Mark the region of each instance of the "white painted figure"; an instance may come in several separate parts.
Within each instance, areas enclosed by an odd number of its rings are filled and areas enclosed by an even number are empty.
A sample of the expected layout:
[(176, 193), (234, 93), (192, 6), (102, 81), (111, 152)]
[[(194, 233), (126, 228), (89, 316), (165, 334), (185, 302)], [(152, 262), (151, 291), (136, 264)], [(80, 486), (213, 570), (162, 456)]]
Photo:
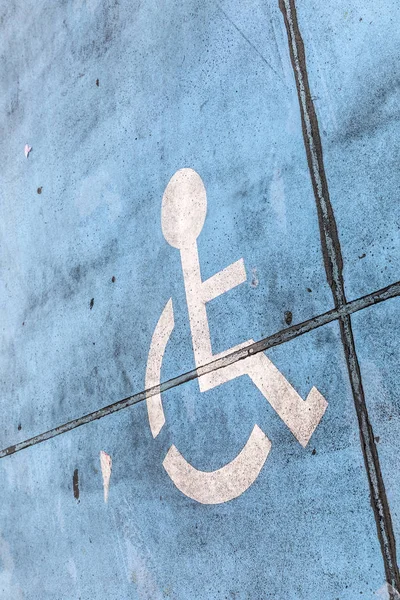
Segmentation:
[[(221, 353), (213, 354), (206, 308), (206, 303), (247, 280), (243, 259), (237, 261), (207, 280), (202, 281), (196, 240), (204, 224), (207, 208), (206, 191), (201, 177), (192, 169), (186, 168), (176, 172), (166, 187), (162, 201), (162, 231), (169, 244), (180, 251), (195, 362), (197, 369), (213, 361), (252, 344), (252, 339)], [(198, 377), (200, 391), (204, 392), (243, 375), (248, 375), (303, 447), (305, 447), (327, 408), (327, 401), (314, 386), (304, 401), (264, 353), (260, 353)], [(271, 448), (271, 442), (259, 427), (255, 425), (245, 446), (232, 462), (217, 470), (208, 472), (198, 470), (187, 462), (174, 445), (171, 446), (163, 462), (164, 467), (175, 485), (187, 496), (205, 504), (213, 504), (225, 502), (239, 496), (254, 482), (267, 458)], [(146, 372), (146, 389), (159, 385), (162, 361), (166, 346), (174, 326), (173, 299), (169, 299), (160, 317), (152, 338)], [(161, 393), (147, 396), (147, 403), (150, 426), (153, 436), (157, 437), (165, 422)]]

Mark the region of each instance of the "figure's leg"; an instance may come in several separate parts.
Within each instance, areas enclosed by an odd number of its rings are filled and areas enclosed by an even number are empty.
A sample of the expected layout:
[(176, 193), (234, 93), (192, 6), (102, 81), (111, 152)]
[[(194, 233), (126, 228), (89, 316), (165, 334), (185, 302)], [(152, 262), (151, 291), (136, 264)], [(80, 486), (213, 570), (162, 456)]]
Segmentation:
[[(199, 372), (199, 387), (201, 392), (207, 391), (241, 376), (247, 374), (247, 365), (250, 358), (236, 361), (230, 364), (227, 362), (227, 367), (221, 367), (203, 375), (201, 373), (201, 368)], [(254, 343), (254, 340), (249, 340), (219, 354), (211, 355), (203, 364), (197, 365), (198, 368), (211, 362), (220, 359), (224, 360), (226, 356), (242, 349)]]
[[(320, 392), (314, 387), (310, 391), (305, 401), (284, 376), (264, 353), (260, 353), (238, 361), (199, 377), (199, 383), (200, 391), (204, 392), (243, 375), (248, 375), (303, 447), (305, 447), (319, 423), (327, 407), (327, 402)], [(210, 361), (224, 357), (253, 343), (253, 339), (248, 341), (220, 354), (212, 356)]]
[(243, 361), (248, 375), (303, 447), (305, 447), (319, 423), (327, 407), (328, 403), (319, 391), (314, 386), (304, 401), (284, 376), (263, 352)]

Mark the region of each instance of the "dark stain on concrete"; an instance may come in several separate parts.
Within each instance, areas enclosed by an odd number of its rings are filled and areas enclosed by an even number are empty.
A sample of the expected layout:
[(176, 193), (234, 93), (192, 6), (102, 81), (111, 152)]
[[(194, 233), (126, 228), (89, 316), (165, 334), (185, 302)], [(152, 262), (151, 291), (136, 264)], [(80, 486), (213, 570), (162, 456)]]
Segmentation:
[(76, 469), (74, 470), (73, 479), (73, 489), (74, 497), (78, 502), (80, 494), (79, 485), (79, 476), (78, 469)]
[(79, 288), (78, 283), (82, 284), (85, 279), (93, 272), (105, 269), (118, 255), (118, 240), (113, 238), (101, 247), (97, 256), (91, 260), (85, 262), (81, 262), (74, 266), (66, 269), (57, 265), (53, 266), (52, 276), (47, 279), (53, 283), (47, 287), (43, 286), (38, 293), (34, 293), (29, 297), (27, 306), (24, 312), (24, 323), (28, 315), (31, 316), (46, 307), (47, 311), (51, 310), (52, 305), (58, 300), (64, 302), (69, 300), (79, 293)]
[(84, 61), (101, 58), (110, 50), (111, 46), (119, 37), (123, 27), (120, 17), (119, 4), (119, 0), (108, 0), (102, 4), (101, 10), (96, 13), (93, 24), (87, 35), (93, 37), (79, 48), (73, 49), (74, 52), (78, 52), (81, 59)]
[(291, 311), (285, 311), (284, 316), (285, 321), (287, 325), (291, 325), (293, 317), (293, 316)]
[(9, 102), (9, 107), (7, 111), (7, 116), (11, 116), (18, 111), (18, 110), (20, 106), (20, 101), (19, 97), (20, 93), (20, 88), (19, 79), (18, 79), (16, 84), (14, 88), (13, 88), (11, 92), (11, 96)]
[(74, 282), (78, 283), (80, 282), (82, 278), (83, 272), (82, 266), (78, 264), (74, 267), (70, 269), (69, 274), (70, 277), (72, 278)]
[(353, 96), (358, 99), (355, 104), (349, 104), (343, 119), (342, 124), (337, 134), (333, 139), (334, 142), (345, 144), (361, 139), (365, 136), (375, 135), (379, 131), (400, 121), (400, 112), (398, 104), (395, 100), (400, 90), (400, 77), (398, 73), (397, 63), (393, 61), (392, 65), (386, 58), (382, 67), (371, 70), (367, 81), (357, 80), (358, 93)]

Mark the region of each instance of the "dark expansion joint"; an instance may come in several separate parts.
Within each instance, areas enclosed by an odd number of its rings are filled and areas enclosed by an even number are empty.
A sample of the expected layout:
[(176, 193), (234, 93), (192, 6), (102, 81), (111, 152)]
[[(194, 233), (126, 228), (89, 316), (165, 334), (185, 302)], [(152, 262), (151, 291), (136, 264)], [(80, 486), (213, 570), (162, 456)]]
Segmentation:
[[(317, 117), (310, 90), (307, 72), (304, 46), (299, 28), (294, 0), (279, 0), (287, 32), (290, 55), (299, 101), (304, 142), (317, 209), (323, 258), (328, 282), (331, 288), (336, 309), (340, 310), (346, 303), (343, 275), (343, 262), (336, 222), (329, 195), (328, 185), (324, 165), (322, 148)], [(340, 331), (359, 425), (361, 443), (369, 484), (376, 525), (384, 562), (387, 582), (396, 590), (400, 590), (400, 578), (396, 555), (396, 548), (391, 517), (372, 427), (369, 419), (351, 324), (350, 313), (339, 316)]]

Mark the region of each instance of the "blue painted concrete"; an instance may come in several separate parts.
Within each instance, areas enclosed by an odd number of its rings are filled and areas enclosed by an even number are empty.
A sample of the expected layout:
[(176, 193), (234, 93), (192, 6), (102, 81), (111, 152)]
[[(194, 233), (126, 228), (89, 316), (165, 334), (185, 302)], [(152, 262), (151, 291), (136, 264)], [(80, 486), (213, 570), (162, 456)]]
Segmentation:
[(329, 0), (323, 3), (312, 1), (298, 3), (298, 15), (307, 55), (307, 68), (321, 132), (326, 170), (332, 202), (337, 222), (344, 260), (344, 273), (347, 295), (350, 300), (398, 280), (400, 253), (399, 225), (400, 221), (400, 206), (397, 200), (400, 192), (400, 177), (398, 168), (400, 148), (399, 81), (397, 63), (397, 51), (400, 41), (398, 23), (400, 15), (397, 1), (380, 2), (358, 0), (349, 3), (344, 0)]
[[(333, 307), (323, 268), (315, 209), (302, 139), (298, 106), (281, 15), (276, 3), (255, 2), (250, 12), (239, 3), (226, 5), (229, 17), (214, 3), (174, 2), (159, 10), (158, 2), (93, 2), (65, 3), (49, 8), (46, 2), (25, 3), (5, 18), (1, 53), (8, 55), (2, 78), (4, 135), (8, 142), (0, 148), (2, 169), (1, 204), (2, 239), (1, 268), (2, 349), (0, 368), (8, 417), (1, 439), (3, 447), (143, 389), (145, 363), (153, 329), (166, 301), (173, 295), (176, 309), (176, 361), (168, 375), (176, 375), (193, 366), (178, 252), (167, 245), (161, 233), (160, 211), (162, 194), (170, 177), (180, 167), (189, 166), (200, 172), (208, 192), (209, 213), (198, 244), (204, 279), (243, 256), (248, 274), (248, 283), (209, 304), (211, 329), (216, 352), (250, 338), (258, 339), (285, 327), (284, 312), (290, 310), (296, 323)], [(255, 33), (256, 52), (230, 21), (237, 22), (246, 36)], [(34, 148), (27, 161), (22, 150), (27, 141)]]
[[(20, 587), (26, 600), (41, 598), (115, 599), (128, 598), (222, 599), (229, 598), (352, 599), (360, 597), (372, 598), (385, 579), (368, 493), (356, 422), (336, 323), (275, 349), (269, 355), (304, 395), (309, 390), (311, 379), (328, 398), (329, 408), (307, 448), (303, 449), (246, 379), (223, 388), (200, 395), (196, 382), (166, 394), (167, 428), (155, 441), (151, 436), (144, 404), (132, 408), (0, 461), (3, 495), (14, 508), (11, 521), (9, 504), (1, 503), (2, 537), (14, 562), (8, 589)], [(235, 456), (256, 420), (273, 442), (271, 454), (254, 485), (237, 500), (214, 506), (202, 505), (184, 496), (175, 488), (161, 465), (171, 441), (199, 468), (216, 468)], [(104, 505), (99, 457), (102, 448), (114, 458), (108, 505)], [(80, 502), (75, 501), (72, 488), (73, 470), (79, 469)]]
[[(164, 380), (194, 367), (179, 255), (163, 238), (160, 219), (161, 197), (174, 171), (188, 165), (200, 173), (208, 191), (208, 215), (198, 243), (203, 278), (209, 277), (243, 256), (249, 281), (210, 303), (208, 312), (214, 352), (221, 351), (250, 338), (258, 339), (284, 328), (286, 310), (296, 323), (332, 308), (332, 296), (324, 274), (315, 206), (303, 144), (298, 104), (283, 20), (276, 1), (175, 3), (87, 0), (54, 3), (29, 0), (0, 8), (1, 91), (0, 200), (0, 374), (3, 423), (0, 438), (2, 448), (143, 389), (147, 356), (154, 327), (168, 298), (173, 297), (176, 325), (165, 355)], [(0, 461), (1, 488), (0, 597), (7, 599), (164, 599), (189, 600), (286, 598), (293, 600), (372, 598), (385, 579), (360, 446), (358, 429), (337, 323), (333, 323), (267, 353), (304, 398), (314, 384), (327, 397), (328, 409), (306, 449), (302, 448), (248, 379), (241, 378), (201, 395), (194, 381), (169, 392), (163, 397), (168, 427), (153, 441), (143, 403)], [(324, 148), (328, 179), (345, 261), (346, 290), (351, 298), (398, 280), (396, 266), (399, 255), (395, 194), (398, 189), (394, 59), (398, 35), (394, 4), (359, 3), (350, 10), (341, 3), (308, 2), (298, 7)], [(254, 485), (236, 501), (207, 507), (186, 498), (173, 486), (161, 463), (172, 442), (200, 469), (215, 469), (232, 459), (243, 446), (255, 422), (272, 440), (272, 452)], [(398, 493), (388, 465), (396, 445), (396, 431), (376, 413), (372, 390), (385, 378), (388, 399), (396, 395), (396, 337), (376, 316), (395, 310), (386, 305), (353, 318), (373, 424), (387, 450), (379, 448), (397, 532)], [(99, 450), (106, 450), (113, 458), (109, 504), (104, 505)], [(383, 334), (378, 353), (370, 349), (369, 331)], [(73, 497), (72, 479), (75, 468), (79, 473), (80, 502)], [(368, 377), (371, 351), (378, 375)], [(26, 142), (34, 148), (27, 160), (22, 152)]]
[(374, 430), (388, 498), (390, 505), (396, 539), (400, 537), (400, 485), (398, 465), (398, 447), (400, 431), (399, 404), (400, 393), (399, 386), (399, 355), (398, 351), (399, 329), (398, 315), (400, 299), (396, 298), (372, 310), (367, 310), (353, 317), (355, 336), (369, 412)]

